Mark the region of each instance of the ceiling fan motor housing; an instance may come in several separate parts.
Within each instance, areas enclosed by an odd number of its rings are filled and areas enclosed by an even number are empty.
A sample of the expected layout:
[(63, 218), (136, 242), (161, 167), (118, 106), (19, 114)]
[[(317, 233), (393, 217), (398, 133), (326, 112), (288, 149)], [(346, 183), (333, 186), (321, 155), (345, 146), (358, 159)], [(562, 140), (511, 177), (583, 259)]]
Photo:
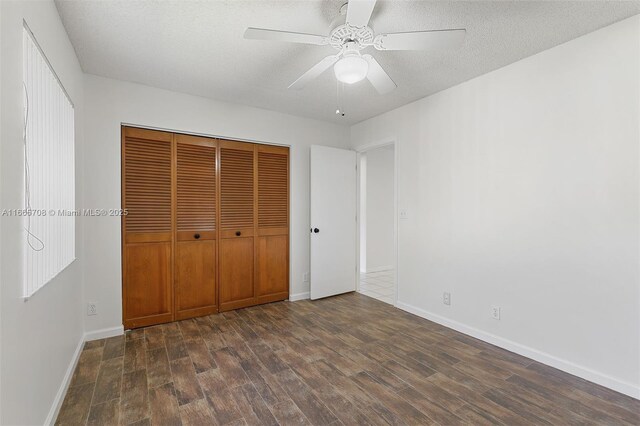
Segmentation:
[(367, 46), (372, 45), (375, 35), (373, 30), (370, 26), (358, 27), (350, 25), (346, 23), (347, 11), (347, 2), (341, 7), (340, 12), (332, 22), (330, 26), (329, 44), (336, 50), (342, 50), (345, 45), (349, 42), (354, 42), (358, 44), (358, 49), (362, 49)]
[(358, 49), (361, 49), (372, 44), (374, 39), (374, 32), (369, 26), (361, 27), (354, 27), (348, 24), (342, 24), (332, 30), (329, 39), (329, 44), (337, 50), (341, 50), (348, 42), (354, 42), (358, 45)]

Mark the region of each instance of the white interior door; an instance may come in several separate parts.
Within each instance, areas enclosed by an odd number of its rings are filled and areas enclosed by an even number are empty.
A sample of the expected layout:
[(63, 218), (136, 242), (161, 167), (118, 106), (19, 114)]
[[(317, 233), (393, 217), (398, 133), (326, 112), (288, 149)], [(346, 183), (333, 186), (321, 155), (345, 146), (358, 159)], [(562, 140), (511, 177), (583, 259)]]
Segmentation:
[(356, 291), (356, 152), (348, 150), (312, 145), (311, 150), (310, 204), (311, 234), (310, 299), (316, 299), (348, 292)]

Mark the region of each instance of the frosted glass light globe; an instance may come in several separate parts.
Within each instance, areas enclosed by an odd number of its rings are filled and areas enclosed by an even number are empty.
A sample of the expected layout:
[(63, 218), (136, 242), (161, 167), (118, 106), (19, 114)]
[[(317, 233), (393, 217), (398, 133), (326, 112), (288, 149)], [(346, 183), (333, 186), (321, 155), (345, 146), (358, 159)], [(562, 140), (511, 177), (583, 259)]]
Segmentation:
[(337, 79), (343, 83), (352, 84), (361, 81), (367, 76), (368, 68), (368, 62), (360, 56), (345, 56), (334, 65), (334, 72)]

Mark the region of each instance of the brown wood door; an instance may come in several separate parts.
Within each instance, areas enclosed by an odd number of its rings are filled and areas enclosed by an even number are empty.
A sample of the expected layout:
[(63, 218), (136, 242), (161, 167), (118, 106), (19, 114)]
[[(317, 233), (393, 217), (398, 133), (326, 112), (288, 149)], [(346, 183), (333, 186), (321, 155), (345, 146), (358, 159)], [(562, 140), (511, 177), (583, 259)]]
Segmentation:
[(177, 134), (175, 135), (176, 155), (176, 234), (175, 259), (175, 320), (211, 314), (217, 312), (217, 270), (216, 245), (217, 233), (216, 218), (217, 192), (216, 179), (217, 143), (215, 139)]
[(172, 220), (172, 134), (156, 131), (123, 127), (122, 132), (122, 205), (129, 213), (122, 217), (123, 261), (123, 323), (126, 329), (171, 321), (173, 317), (173, 292), (172, 247), (173, 243)]
[(256, 173), (255, 148), (254, 144), (228, 141), (219, 141), (220, 154), (219, 191), (220, 219), (219, 266), (219, 311), (225, 311), (255, 304), (254, 276), (255, 264), (255, 245), (254, 241), (256, 217), (256, 192), (255, 179)]
[(289, 298), (289, 148), (221, 140), (127, 127), (122, 127), (122, 205), (129, 213), (122, 220), (123, 261), (123, 321), (125, 328), (133, 328), (214, 313)]
[(262, 145), (257, 145), (257, 185), (258, 189), (257, 254), (256, 287), (257, 304), (288, 299), (289, 293), (289, 149), (285, 147), (278, 147)]

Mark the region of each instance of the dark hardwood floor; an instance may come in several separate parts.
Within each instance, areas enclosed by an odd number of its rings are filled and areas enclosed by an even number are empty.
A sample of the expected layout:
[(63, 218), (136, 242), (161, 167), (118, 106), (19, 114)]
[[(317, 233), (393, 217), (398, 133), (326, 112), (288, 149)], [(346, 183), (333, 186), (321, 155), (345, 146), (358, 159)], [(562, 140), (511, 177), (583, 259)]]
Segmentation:
[(354, 293), (316, 301), (282, 302), (131, 331), (125, 335), (86, 343), (56, 424), (126, 425), (297, 424), (333, 425), (377, 424), (503, 424), (510, 425), (539, 424), (640, 424), (640, 401), (631, 398), (430, 322), (363, 295)]

